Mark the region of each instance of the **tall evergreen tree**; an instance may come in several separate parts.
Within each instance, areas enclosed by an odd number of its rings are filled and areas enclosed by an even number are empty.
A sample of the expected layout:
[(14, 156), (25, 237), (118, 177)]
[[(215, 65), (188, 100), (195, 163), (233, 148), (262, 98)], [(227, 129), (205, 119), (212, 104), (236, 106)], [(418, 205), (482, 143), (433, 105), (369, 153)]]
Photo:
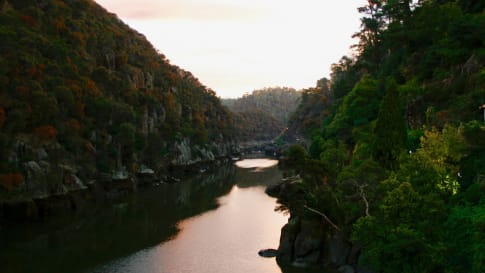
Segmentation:
[(401, 105), (399, 95), (397, 89), (397, 85), (394, 80), (388, 80), (386, 91), (386, 94), (383, 99), (378, 113), (378, 117), (375, 129), (374, 158), (385, 166), (392, 168), (396, 167), (397, 160), (401, 152), (406, 148), (407, 136), (407, 131), (404, 116), (403, 109)]

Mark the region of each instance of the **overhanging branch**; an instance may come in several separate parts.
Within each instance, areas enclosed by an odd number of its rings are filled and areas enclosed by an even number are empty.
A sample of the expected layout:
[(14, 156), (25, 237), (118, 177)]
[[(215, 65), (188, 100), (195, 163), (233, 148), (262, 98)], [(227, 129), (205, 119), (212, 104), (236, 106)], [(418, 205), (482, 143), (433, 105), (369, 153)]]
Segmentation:
[(338, 231), (340, 231), (340, 228), (335, 224), (323, 213), (315, 209), (309, 207), (305, 205), (304, 204), (304, 208), (308, 209), (308, 210), (317, 214), (323, 217), (332, 227)]

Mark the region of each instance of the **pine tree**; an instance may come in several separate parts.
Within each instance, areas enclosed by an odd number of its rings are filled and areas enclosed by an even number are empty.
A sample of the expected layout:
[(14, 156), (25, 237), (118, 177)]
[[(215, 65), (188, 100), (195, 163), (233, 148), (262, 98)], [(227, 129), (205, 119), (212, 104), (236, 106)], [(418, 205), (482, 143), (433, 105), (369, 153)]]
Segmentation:
[(392, 168), (396, 167), (397, 160), (400, 154), (406, 147), (407, 137), (407, 133), (403, 110), (400, 101), (399, 95), (397, 90), (397, 86), (394, 80), (389, 80), (387, 84), (386, 94), (382, 100), (375, 129), (374, 158), (385, 166)]

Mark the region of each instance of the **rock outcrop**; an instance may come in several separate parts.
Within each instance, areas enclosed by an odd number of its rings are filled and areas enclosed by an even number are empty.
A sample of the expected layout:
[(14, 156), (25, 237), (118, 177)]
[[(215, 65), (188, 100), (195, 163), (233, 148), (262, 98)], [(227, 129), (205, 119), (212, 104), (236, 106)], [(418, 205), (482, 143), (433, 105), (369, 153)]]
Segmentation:
[[(294, 208), (290, 210), (290, 217), (287, 224), (282, 227), (281, 232), (279, 245), (276, 258), (279, 264), (283, 266), (295, 266), (299, 267), (316, 266), (329, 267), (344, 273), (351, 273), (360, 272), (357, 267), (357, 264), (360, 253), (360, 247), (352, 244), (347, 238), (343, 232), (337, 230), (323, 219), (313, 215), (309, 215), (302, 211), (298, 211)], [(278, 197), (279, 201), (286, 200), (290, 191), (295, 191), (294, 183), (298, 183), (300, 177), (294, 177), (286, 179), (277, 185), (269, 186), (266, 190), (267, 194), (273, 197)]]
[(181, 141), (174, 144), (172, 156), (171, 164), (175, 166), (181, 166), (195, 164), (203, 162), (213, 161), (218, 158), (229, 157), (234, 154), (239, 153), (239, 146), (235, 142), (223, 143), (219, 143), (213, 142), (207, 145), (191, 145), (190, 140), (186, 138)]

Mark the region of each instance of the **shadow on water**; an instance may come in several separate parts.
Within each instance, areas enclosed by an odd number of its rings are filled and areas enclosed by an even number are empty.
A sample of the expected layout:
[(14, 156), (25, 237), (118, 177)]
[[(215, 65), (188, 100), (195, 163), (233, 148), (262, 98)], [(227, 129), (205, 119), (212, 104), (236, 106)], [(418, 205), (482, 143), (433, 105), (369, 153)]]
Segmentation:
[[(221, 272), (237, 272), (310, 273), (322, 272), (321, 269), (279, 268), (274, 260), (268, 260), (257, 255), (258, 250), (264, 247), (277, 247), (279, 228), (286, 222), (286, 218), (272, 213), (273, 200), (265, 195), (262, 187), (279, 182), (281, 178), (281, 173), (276, 166), (277, 162), (266, 159), (260, 161), (251, 159), (239, 163), (238, 167), (230, 165), (222, 166), (214, 173), (205, 173), (195, 177), (172, 184), (163, 184), (158, 187), (145, 188), (114, 203), (110, 203), (83, 214), (78, 214), (63, 218), (58, 217), (43, 223), (33, 224), (0, 230), (0, 268), (2, 273), (85, 272), (191, 272), (201, 272), (204, 266), (209, 268), (206, 272), (211, 272), (217, 268)], [(239, 235), (234, 238), (231, 232)], [(258, 242), (266, 242), (261, 246)]]
[(138, 192), (115, 203), (108, 204), (91, 212), (87, 215), (76, 215), (69, 217), (52, 219), (44, 223), (32, 224), (0, 230), (0, 256), (1, 272), (6, 273), (41, 272), (83, 272), (97, 265), (128, 255), (141, 249), (157, 245), (177, 235), (177, 221), (217, 208), (217, 198), (228, 193), (233, 186), (235, 167), (230, 165), (219, 168), (217, 172), (210, 174), (205, 174), (173, 184), (162, 184), (158, 187), (142, 189)]

